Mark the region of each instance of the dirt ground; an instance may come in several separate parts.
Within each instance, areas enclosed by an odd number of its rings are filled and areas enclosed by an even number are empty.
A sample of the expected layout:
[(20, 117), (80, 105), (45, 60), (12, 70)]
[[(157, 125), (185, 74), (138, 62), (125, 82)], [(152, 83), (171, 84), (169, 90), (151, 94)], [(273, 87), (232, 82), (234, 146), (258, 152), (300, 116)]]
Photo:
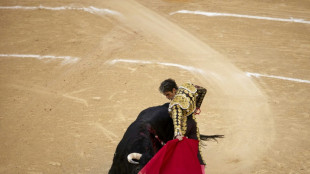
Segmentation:
[[(0, 5), (0, 164), (0, 174), (83, 173), (107, 173), (111, 165), (115, 149), (125, 130), (143, 109), (168, 102), (157, 90), (161, 81), (167, 78), (174, 78), (179, 84), (190, 81), (209, 89), (197, 120), (202, 134), (224, 134), (225, 138), (215, 142), (210, 140), (202, 150), (207, 164), (206, 173), (211, 174), (253, 174), (275, 173), (306, 174), (310, 172), (310, 22), (283, 21), (274, 19), (299, 19), (310, 21), (310, 1), (304, 0), (296, 1), (280, 0), (270, 1), (240, 0), (226, 1), (207, 0), (203, 1), (191, 0), (104, 0), (87, 1), (83, 0), (57, 0), (53, 1), (35, 0), (30, 1), (22, 0), (17, 1), (1, 0)], [(179, 10), (223, 13), (256, 16), (251, 18), (243, 16), (209, 16), (183, 13)]]

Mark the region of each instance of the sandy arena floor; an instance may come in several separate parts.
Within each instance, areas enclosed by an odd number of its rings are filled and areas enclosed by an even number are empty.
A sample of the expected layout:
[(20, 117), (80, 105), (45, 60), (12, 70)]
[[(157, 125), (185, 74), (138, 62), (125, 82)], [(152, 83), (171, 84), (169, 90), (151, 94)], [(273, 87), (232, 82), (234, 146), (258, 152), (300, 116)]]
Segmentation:
[(22, 0), (17, 1), (1, 0), (0, 5), (0, 168), (0, 174), (83, 173), (92, 174), (107, 173), (112, 162), (113, 153), (125, 130), (143, 109), (152, 106), (160, 105), (168, 101), (157, 91), (161, 81), (170, 77), (180, 83), (189, 81), (207, 88), (208, 93), (202, 106), (202, 113), (198, 118), (201, 134), (224, 134), (225, 138), (218, 142), (209, 141), (203, 151), (203, 155), (207, 163), (206, 174), (265, 174), (306, 174), (310, 172), (310, 1), (302, 0), (294, 2), (285, 0), (265, 1), (251, 0), (247, 1), (185, 0), (93, 0), (58, 0), (52, 1), (34, 0), (30, 1)]

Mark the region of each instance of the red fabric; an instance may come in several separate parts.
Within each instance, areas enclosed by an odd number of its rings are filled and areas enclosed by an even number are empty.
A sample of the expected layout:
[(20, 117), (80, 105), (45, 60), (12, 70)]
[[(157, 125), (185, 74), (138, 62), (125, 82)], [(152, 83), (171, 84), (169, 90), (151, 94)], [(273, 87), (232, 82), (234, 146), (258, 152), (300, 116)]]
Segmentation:
[(197, 156), (198, 150), (198, 140), (190, 139), (183, 137), (182, 141), (175, 139), (167, 142), (167, 144), (158, 152), (156, 154), (138, 174), (202, 174), (202, 170)]

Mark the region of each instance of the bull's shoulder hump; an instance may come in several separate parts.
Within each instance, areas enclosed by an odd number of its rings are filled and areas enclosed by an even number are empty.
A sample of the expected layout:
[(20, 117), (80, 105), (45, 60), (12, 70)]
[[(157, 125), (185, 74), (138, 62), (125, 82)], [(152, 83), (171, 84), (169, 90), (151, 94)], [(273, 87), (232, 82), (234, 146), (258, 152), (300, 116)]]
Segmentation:
[(143, 119), (145, 120), (149, 120), (153, 118), (154, 117), (162, 116), (163, 115), (167, 115), (165, 114), (169, 115), (168, 110), (169, 103), (166, 103), (163, 105), (151, 107), (148, 108), (140, 112), (140, 113), (137, 118), (137, 120)]

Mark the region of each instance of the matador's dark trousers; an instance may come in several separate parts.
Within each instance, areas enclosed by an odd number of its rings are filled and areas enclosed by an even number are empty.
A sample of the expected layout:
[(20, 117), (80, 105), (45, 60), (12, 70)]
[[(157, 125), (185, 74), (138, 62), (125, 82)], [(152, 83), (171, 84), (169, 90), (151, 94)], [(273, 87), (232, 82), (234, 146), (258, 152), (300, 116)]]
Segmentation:
[(201, 155), (200, 146), (200, 136), (199, 129), (198, 129), (196, 120), (194, 119), (192, 115), (188, 116), (187, 117), (187, 127), (186, 134), (183, 136), (189, 137), (187, 138), (192, 139), (199, 140), (199, 143), (198, 152), (197, 156), (201, 165), (206, 165)]

